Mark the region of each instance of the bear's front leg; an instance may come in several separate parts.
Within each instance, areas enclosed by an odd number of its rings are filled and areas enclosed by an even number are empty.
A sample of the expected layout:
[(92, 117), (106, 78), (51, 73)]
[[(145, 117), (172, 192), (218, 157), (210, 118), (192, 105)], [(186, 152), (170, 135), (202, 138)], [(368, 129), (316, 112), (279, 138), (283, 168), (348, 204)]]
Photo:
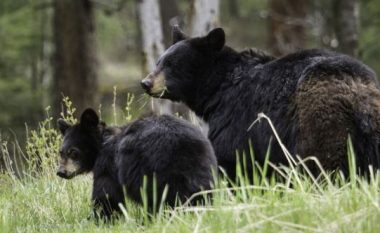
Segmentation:
[(102, 219), (105, 221), (109, 221), (114, 214), (119, 214), (121, 211), (118, 205), (120, 203), (124, 205), (124, 196), (122, 188), (118, 183), (109, 176), (102, 176), (94, 179), (92, 197), (94, 208), (94, 215), (97, 220)]

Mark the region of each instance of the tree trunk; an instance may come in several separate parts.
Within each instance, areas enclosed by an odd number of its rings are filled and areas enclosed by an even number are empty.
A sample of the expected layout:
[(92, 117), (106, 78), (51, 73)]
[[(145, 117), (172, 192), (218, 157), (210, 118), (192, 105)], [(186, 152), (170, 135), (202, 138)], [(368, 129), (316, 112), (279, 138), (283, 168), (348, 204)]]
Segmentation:
[(97, 80), (96, 61), (95, 28), (93, 2), (90, 0), (54, 0), (54, 12), (53, 27), (55, 51), (53, 59), (54, 71), (54, 77), (52, 90), (53, 98), (53, 112), (54, 116), (59, 116), (60, 112), (65, 108), (62, 105), (62, 95), (69, 97), (77, 109), (76, 114), (80, 114), (86, 107), (96, 107)]
[(162, 24), (164, 39), (164, 43), (166, 48), (170, 47), (172, 42), (171, 34), (172, 30), (172, 26), (181, 24), (180, 12), (179, 11), (177, 0), (161, 0), (159, 1), (160, 5), (160, 11), (162, 18)]
[[(140, 25), (141, 36), (142, 42), (143, 64), (143, 74), (144, 76), (151, 72), (155, 69), (155, 65), (158, 58), (164, 51), (163, 36), (162, 30), (162, 26), (160, 14), (160, 10), (158, 0), (137, 0), (137, 12)], [(165, 113), (169, 114), (172, 113), (171, 106), (171, 102), (167, 100), (152, 99), (152, 109), (154, 112)]]
[(201, 36), (206, 34), (212, 29), (218, 26), (219, 22), (219, 0), (192, 0), (191, 8), (190, 9), (189, 32), (191, 36)]
[(346, 54), (353, 56), (358, 56), (358, 38), (359, 16), (359, 0), (334, 0), (333, 4), (334, 4), (333, 8), (335, 21), (335, 31), (338, 42), (338, 50)]
[(270, 47), (274, 55), (278, 56), (294, 52), (300, 49), (304, 48), (306, 39), (306, 18), (308, 5), (308, 1), (302, 0), (269, 0), (269, 28), (270, 26), (269, 35), (269, 39)]

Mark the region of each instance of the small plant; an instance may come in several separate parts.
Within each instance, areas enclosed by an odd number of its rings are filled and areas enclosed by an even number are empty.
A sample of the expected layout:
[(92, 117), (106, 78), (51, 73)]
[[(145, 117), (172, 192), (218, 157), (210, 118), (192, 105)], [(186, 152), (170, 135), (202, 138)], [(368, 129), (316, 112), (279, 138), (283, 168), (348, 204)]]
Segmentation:
[(75, 112), (76, 112), (76, 108), (74, 107), (72, 101), (68, 98), (70, 97), (63, 97), (63, 101), (62, 99), (65, 109), (65, 111), (61, 112), (61, 117), (68, 122), (72, 124), (74, 124), (78, 121), (77, 120), (74, 116)]
[(126, 117), (125, 118), (127, 122), (130, 122), (131, 121), (133, 117), (131, 111), (131, 107), (134, 100), (134, 95), (130, 93), (127, 93), (127, 100), (125, 109), (126, 113)]
[(57, 164), (57, 160), (58, 148), (61, 138), (61, 137), (54, 128), (51, 127), (53, 118), (49, 117), (42, 122), (41, 121), (37, 130), (32, 130), (27, 140), (26, 151), (28, 159), (27, 162), (28, 168), (27, 170), (35, 176), (39, 174), (55, 174), (51, 172), (53, 172)]
[(113, 101), (112, 105), (113, 113), (114, 125), (117, 125), (117, 113), (116, 108), (117, 92), (117, 86), (114, 86), (113, 89)]

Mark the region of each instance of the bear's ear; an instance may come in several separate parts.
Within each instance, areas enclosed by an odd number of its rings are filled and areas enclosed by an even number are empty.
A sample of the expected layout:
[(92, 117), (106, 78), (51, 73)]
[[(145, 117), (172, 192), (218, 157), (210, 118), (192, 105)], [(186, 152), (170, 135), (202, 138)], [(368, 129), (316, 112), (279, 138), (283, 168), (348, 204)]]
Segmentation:
[(94, 109), (88, 108), (82, 113), (80, 120), (80, 124), (86, 127), (93, 128), (97, 127), (99, 123), (99, 118), (97, 114)]
[(65, 133), (65, 132), (71, 125), (64, 120), (64, 119), (61, 118), (57, 120), (58, 129), (59, 129), (63, 136)]
[(172, 28), (172, 43), (173, 45), (180, 41), (185, 40), (187, 37), (181, 30), (179, 26), (178, 25), (174, 25)]
[(221, 28), (214, 28), (216, 29), (211, 30), (204, 38), (208, 47), (215, 51), (219, 51), (224, 47), (225, 43), (225, 33), (223, 29)]

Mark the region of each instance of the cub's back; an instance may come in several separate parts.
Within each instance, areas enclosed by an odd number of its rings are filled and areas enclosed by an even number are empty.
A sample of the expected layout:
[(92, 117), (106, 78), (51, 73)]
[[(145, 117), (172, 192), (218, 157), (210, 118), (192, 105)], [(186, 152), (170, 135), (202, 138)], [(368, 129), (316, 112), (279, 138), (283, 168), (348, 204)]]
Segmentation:
[(133, 122), (127, 127), (121, 135), (118, 148), (119, 178), (120, 183), (126, 186), (132, 199), (139, 200), (140, 194), (139, 190), (142, 185), (144, 176), (148, 176), (148, 180), (154, 176), (157, 182), (158, 193), (161, 193), (166, 184), (168, 185), (170, 190), (168, 195), (169, 203), (174, 200), (177, 194), (181, 197), (188, 197), (204, 188), (209, 189), (213, 179), (212, 174), (212, 168), (216, 169), (217, 164), (213, 149), (209, 141), (201, 131), (186, 121), (167, 115), (161, 116), (151, 116), (140, 119)]

